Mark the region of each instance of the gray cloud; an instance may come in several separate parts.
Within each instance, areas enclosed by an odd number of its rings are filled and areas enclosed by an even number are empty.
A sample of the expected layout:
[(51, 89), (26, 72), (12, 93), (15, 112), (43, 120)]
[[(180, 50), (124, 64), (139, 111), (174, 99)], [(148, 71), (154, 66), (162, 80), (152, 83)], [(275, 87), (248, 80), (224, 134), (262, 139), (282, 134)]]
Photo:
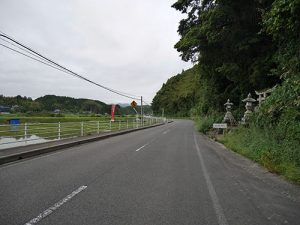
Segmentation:
[[(90, 79), (109, 87), (125, 92), (144, 96), (148, 101), (152, 99), (163, 83), (170, 77), (191, 66), (181, 61), (179, 55), (173, 47), (179, 38), (176, 32), (181, 15), (170, 7), (173, 1), (149, 0), (84, 0), (68, 1), (50, 0), (46, 1), (36, 0), (0, 0), (0, 29), (33, 48)], [(21, 94), (35, 98), (47, 94), (53, 94), (97, 99), (108, 103), (115, 102), (126, 102), (130, 100), (111, 93), (38, 63), (0, 47), (0, 93), (6, 95), (14, 95)]]

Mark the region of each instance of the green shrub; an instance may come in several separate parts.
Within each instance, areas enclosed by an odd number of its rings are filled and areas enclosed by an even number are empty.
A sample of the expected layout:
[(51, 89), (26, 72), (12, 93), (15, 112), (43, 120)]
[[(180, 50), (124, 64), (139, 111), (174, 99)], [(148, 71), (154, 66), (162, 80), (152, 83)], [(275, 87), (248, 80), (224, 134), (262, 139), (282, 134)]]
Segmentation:
[(222, 121), (222, 116), (219, 115), (221, 114), (209, 114), (211, 115), (197, 117), (195, 118), (197, 130), (205, 134), (210, 130), (212, 129), (213, 123), (217, 123)]

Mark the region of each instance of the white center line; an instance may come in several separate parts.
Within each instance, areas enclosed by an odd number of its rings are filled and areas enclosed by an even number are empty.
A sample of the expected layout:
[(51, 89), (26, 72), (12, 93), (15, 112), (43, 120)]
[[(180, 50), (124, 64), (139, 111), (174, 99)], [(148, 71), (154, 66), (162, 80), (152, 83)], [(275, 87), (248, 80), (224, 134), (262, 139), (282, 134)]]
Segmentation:
[(142, 149), (150, 143), (148, 143), (144, 145), (137, 149), (136, 152), (140, 151)]
[(64, 204), (70, 200), (75, 196), (88, 187), (86, 186), (81, 186), (76, 190), (74, 191), (70, 194), (58, 202), (56, 203), (52, 206), (41, 213), (36, 217), (32, 219), (24, 225), (32, 225), (37, 223), (44, 218), (48, 216)]

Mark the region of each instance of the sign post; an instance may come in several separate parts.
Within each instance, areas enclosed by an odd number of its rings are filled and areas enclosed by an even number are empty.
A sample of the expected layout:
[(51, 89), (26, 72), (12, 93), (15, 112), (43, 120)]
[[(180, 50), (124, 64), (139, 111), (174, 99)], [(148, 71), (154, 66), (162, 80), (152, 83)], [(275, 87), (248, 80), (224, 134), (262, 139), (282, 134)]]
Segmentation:
[(227, 129), (227, 123), (214, 123), (213, 126), (214, 129), (219, 129), (217, 130), (222, 129), (223, 129), (223, 136), (224, 134), (225, 129)]

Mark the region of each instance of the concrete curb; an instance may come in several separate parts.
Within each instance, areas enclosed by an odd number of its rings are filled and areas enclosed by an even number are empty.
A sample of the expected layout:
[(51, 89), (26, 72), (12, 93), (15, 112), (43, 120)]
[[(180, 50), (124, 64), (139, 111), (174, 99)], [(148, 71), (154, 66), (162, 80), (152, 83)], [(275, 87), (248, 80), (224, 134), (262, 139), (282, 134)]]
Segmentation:
[(90, 138), (85, 139), (83, 140), (73, 141), (68, 143), (58, 144), (58, 145), (39, 148), (28, 151), (21, 152), (14, 154), (4, 156), (0, 157), (0, 165), (20, 160), (27, 158), (29, 158), (47, 153), (56, 151), (64, 149), (83, 144), (95, 141), (106, 139), (112, 137), (121, 135), (138, 131), (163, 125), (165, 124), (163, 123), (159, 123), (161, 124), (157, 124), (150, 126), (139, 128), (121, 131), (107, 134)]

